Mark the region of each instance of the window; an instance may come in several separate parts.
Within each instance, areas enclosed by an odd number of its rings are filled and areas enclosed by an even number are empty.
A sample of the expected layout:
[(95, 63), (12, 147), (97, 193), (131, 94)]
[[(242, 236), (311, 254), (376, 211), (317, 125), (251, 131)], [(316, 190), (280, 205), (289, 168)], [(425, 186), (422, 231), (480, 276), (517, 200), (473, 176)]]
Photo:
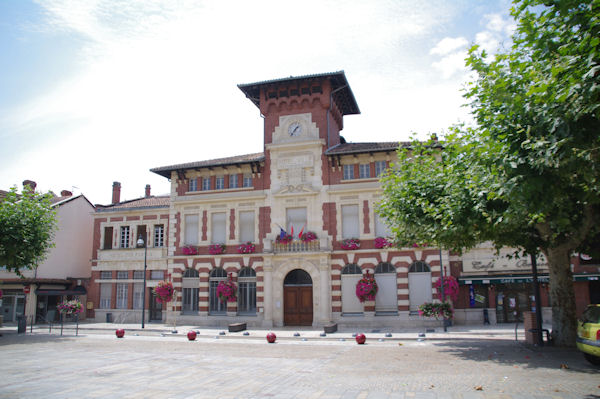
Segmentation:
[(153, 270), (152, 269), (150, 278), (153, 280), (163, 280), (164, 278), (164, 271), (160, 270)]
[(375, 173), (376, 177), (378, 177), (385, 171), (386, 167), (386, 161), (376, 161), (375, 164)]
[(105, 227), (104, 230), (104, 244), (103, 249), (112, 249), (113, 229), (113, 227)]
[(183, 276), (182, 283), (183, 306), (182, 311), (184, 313), (198, 313), (199, 291), (199, 274), (197, 270), (191, 269), (186, 269)]
[(343, 179), (346, 180), (354, 179), (354, 165), (343, 165)]
[(238, 175), (236, 174), (233, 174), (229, 175), (229, 188), (238, 188)]
[(431, 302), (432, 300), (432, 288), (430, 267), (424, 261), (415, 261), (409, 268), (408, 278), (409, 288), (409, 311), (414, 314), (418, 312), (418, 307), (424, 303)]
[[(142, 309), (143, 293), (143, 283), (135, 283), (133, 286), (133, 308), (136, 309)], [(134, 277), (135, 279), (135, 275), (134, 273)]]
[(256, 273), (251, 267), (245, 267), (240, 270), (238, 281), (238, 313), (243, 314), (256, 314)]
[(117, 279), (128, 279), (128, 271), (118, 271), (117, 274)]
[(243, 177), (243, 187), (248, 188), (246, 187), (251, 187), (253, 186), (252, 175), (250, 174), (244, 174)]
[(110, 309), (111, 307), (112, 284), (108, 284), (104, 283), (106, 284), (100, 284), (100, 308), (103, 309)]
[(342, 270), (341, 282), (342, 300), (342, 314), (354, 314), (363, 312), (363, 306), (356, 295), (356, 286), (358, 282), (362, 277), (362, 271), (357, 264), (347, 264)]
[(210, 177), (204, 177), (202, 180), (202, 189), (203, 191), (207, 191), (211, 189), (211, 186)]
[(128, 284), (118, 283), (116, 289), (117, 287), (116, 308), (119, 309), (127, 309), (128, 289)]
[(255, 224), (254, 211), (241, 211), (239, 214), (240, 236), (240, 242), (253, 242), (254, 240)]
[(197, 178), (194, 178), (189, 180), (189, 191), (197, 191)]
[(154, 247), (163, 247), (164, 245), (164, 225), (155, 225), (154, 228)]
[(185, 232), (184, 245), (198, 245), (199, 221), (199, 215), (185, 215)]
[(378, 264), (375, 270), (375, 277), (378, 287), (378, 291), (376, 295), (375, 312), (398, 312), (398, 305), (397, 282), (396, 270), (392, 264), (388, 262), (383, 262)]
[(224, 177), (222, 176), (217, 176), (215, 180), (215, 189), (219, 190), (220, 189), (224, 189)]
[(134, 271), (133, 274), (133, 279), (143, 279), (144, 277), (144, 271), (140, 270), (138, 271)]
[(376, 213), (375, 214), (375, 236), (378, 237), (390, 237), (391, 233), (389, 228), (385, 222), (386, 221), (382, 218)]
[(287, 233), (294, 235), (297, 237), (301, 230), (306, 227), (307, 221), (307, 208), (287, 208), (286, 211), (286, 223)]
[(122, 226), (120, 230), (120, 248), (129, 248), (130, 227), (128, 226)]
[(209, 278), (209, 314), (225, 314), (226, 310), (226, 303), (219, 300), (217, 293), (217, 287), (220, 281), (224, 281), (227, 277), (227, 274), (223, 268), (216, 268), (211, 271)]
[(359, 167), (359, 177), (362, 178), (370, 178), (370, 164), (360, 164)]
[(112, 279), (112, 271), (101, 271), (100, 275), (100, 279)]
[(224, 244), (226, 241), (226, 213), (222, 212), (217, 213), (211, 213), (211, 242), (214, 244)]
[(359, 233), (359, 216), (358, 205), (342, 205), (342, 239), (353, 238), (358, 238), (360, 234)]

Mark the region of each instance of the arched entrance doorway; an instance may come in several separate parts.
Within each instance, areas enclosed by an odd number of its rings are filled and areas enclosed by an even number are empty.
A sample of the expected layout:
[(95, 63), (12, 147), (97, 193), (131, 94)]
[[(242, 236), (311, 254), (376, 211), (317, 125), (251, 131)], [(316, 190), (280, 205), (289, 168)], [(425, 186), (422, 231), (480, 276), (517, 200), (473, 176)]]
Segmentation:
[(284, 325), (289, 326), (311, 326), (313, 321), (312, 280), (310, 276), (306, 271), (300, 269), (296, 269), (289, 272), (286, 276), (284, 282)]

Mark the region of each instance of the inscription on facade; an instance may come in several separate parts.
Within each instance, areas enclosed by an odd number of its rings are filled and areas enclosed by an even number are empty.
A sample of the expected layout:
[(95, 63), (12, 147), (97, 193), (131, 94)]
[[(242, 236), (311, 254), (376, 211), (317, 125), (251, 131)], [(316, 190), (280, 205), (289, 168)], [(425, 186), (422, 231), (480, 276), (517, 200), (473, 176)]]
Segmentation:
[[(475, 249), (464, 254), (463, 261), (463, 271), (468, 272), (482, 272), (492, 271), (497, 272), (527, 270), (531, 269), (531, 264), (529, 256), (517, 258), (510, 255), (513, 253), (509, 250), (502, 250), (498, 256), (493, 249), (486, 250), (484, 249)], [(538, 269), (547, 269), (548, 266), (546, 258), (542, 255), (537, 256), (537, 265)]]

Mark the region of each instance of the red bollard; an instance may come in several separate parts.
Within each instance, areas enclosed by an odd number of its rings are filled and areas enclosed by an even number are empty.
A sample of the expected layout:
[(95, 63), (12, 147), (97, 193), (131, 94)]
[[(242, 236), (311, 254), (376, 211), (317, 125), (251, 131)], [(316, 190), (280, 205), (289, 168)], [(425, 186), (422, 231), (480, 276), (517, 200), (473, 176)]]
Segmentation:
[(197, 337), (197, 333), (194, 331), (192, 330), (187, 333), (187, 337), (189, 341), (194, 341), (196, 338)]
[(364, 344), (366, 341), (366, 336), (364, 334), (360, 333), (361, 334), (357, 334), (355, 338), (357, 343), (360, 344)]
[(266, 340), (267, 338), (268, 343), (274, 343), (276, 340), (276, 335), (273, 333), (271, 332), (266, 335)]
[(119, 338), (123, 338), (125, 334), (125, 330), (123, 329), (117, 329), (115, 333), (116, 333), (116, 337)]

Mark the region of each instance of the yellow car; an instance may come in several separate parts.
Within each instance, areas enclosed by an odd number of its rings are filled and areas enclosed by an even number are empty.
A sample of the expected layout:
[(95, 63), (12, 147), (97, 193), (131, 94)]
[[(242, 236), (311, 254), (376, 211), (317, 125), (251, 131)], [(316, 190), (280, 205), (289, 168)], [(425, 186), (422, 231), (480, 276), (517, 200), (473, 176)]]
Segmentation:
[(578, 323), (576, 344), (578, 349), (583, 352), (585, 358), (591, 363), (595, 365), (600, 365), (600, 304), (592, 304), (587, 307)]

